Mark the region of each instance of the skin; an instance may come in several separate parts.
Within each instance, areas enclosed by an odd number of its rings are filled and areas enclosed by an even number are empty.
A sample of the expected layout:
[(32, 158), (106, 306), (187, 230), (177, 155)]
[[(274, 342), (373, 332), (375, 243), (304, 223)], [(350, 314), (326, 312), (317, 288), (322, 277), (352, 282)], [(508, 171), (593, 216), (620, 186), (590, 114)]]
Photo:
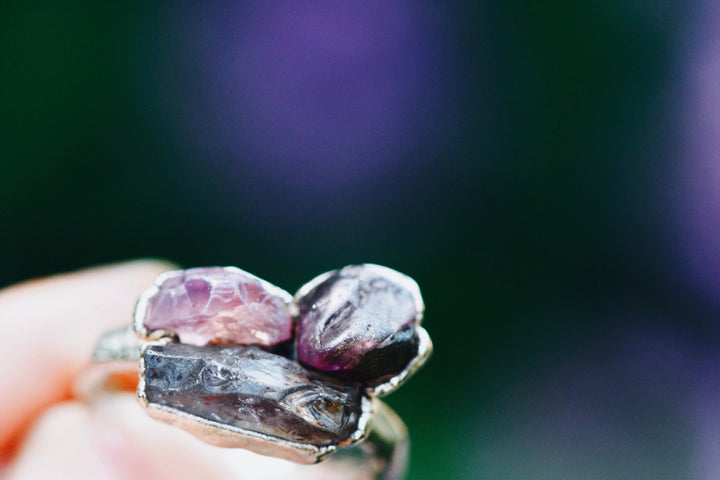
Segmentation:
[(30, 281), (0, 291), (0, 386), (0, 478), (10, 480), (59, 478), (68, 479), (85, 479), (90, 478), (120, 480), (141, 478), (168, 479), (281, 479), (363, 479), (368, 477), (341, 464), (325, 463), (318, 466), (302, 466), (240, 450), (218, 448), (205, 444), (183, 431), (150, 419), (137, 404), (132, 395), (106, 394), (87, 402), (73, 396), (73, 383), (86, 366), (98, 336), (110, 328), (129, 324), (137, 297), (160, 272), (178, 267), (160, 261), (133, 261)]

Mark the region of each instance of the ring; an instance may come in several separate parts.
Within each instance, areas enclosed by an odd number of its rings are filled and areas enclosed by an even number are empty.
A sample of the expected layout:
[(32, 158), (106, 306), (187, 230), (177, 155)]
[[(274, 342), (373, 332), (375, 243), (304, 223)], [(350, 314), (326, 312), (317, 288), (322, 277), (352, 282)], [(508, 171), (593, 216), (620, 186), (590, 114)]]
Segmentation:
[(432, 352), (432, 341), (421, 324), (424, 306), (418, 285), (411, 278), (392, 269), (372, 264), (359, 264), (324, 273), (301, 287), (295, 296), (237, 267), (203, 267), (165, 272), (138, 299), (132, 324), (106, 332), (98, 341), (90, 366), (75, 387), (87, 400), (107, 392), (136, 391), (139, 402), (151, 417), (179, 427), (216, 446), (240, 448), (298, 463), (347, 462), (368, 473), (364, 478), (399, 479), (405, 475), (408, 451), (408, 433), (403, 421), (378, 398), (393, 392), (424, 364)]

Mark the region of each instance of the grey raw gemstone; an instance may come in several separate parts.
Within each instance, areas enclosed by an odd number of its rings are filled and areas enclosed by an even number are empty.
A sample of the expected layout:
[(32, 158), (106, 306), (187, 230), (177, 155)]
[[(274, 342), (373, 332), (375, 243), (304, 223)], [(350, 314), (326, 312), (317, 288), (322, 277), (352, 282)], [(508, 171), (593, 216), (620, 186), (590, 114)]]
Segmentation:
[(318, 445), (337, 444), (347, 439), (357, 430), (361, 409), (361, 393), (358, 386), (345, 384), (318, 373), (309, 371), (287, 358), (251, 346), (237, 347), (194, 346), (176, 343), (170, 343), (163, 345), (149, 345), (143, 353), (145, 386), (144, 392), (149, 404), (170, 407), (205, 419), (296, 442)]

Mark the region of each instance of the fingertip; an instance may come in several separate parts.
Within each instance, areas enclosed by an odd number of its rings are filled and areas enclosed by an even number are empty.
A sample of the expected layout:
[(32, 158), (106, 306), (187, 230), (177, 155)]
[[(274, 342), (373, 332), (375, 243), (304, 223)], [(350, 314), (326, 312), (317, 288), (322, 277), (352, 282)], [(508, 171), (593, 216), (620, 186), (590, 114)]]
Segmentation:
[(49, 405), (68, 398), (73, 377), (89, 359), (95, 342), (101, 333), (111, 327), (130, 323), (136, 299), (144, 289), (148, 287), (159, 273), (176, 267), (167, 261), (143, 259), (102, 266), (25, 282), (0, 291), (0, 325), (4, 328), (0, 339), (0, 384), (9, 387), (0, 389), (0, 402), (3, 406), (4, 418), (0, 425), (0, 452), (7, 452), (11, 445), (31, 419)]

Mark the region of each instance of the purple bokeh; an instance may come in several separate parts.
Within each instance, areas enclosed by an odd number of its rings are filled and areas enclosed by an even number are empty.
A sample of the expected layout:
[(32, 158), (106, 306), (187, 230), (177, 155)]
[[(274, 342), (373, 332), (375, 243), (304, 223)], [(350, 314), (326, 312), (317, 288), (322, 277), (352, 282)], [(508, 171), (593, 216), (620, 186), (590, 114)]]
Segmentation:
[(187, 151), (199, 151), (213, 162), (198, 162), (198, 169), (217, 178), (231, 178), (241, 188), (253, 188), (258, 182), (275, 189), (294, 201), (365, 193), (386, 176), (401, 178), (402, 168), (417, 168), (417, 153), (437, 149), (448, 134), (452, 117), (453, 60), (448, 48), (443, 11), (438, 7), (410, 1), (372, 2), (279, 2), (205, 3), (179, 13), (180, 43), (171, 45), (165, 70), (158, 85), (175, 109), (179, 105), (173, 128)]
[(466, 469), (477, 477), (492, 479), (580, 478), (584, 479), (691, 478), (701, 480), (716, 480), (720, 475), (720, 352), (710, 340), (694, 338), (682, 328), (664, 325), (661, 319), (624, 314), (628, 325), (607, 332), (590, 346), (551, 360), (544, 354), (529, 363), (543, 366), (538, 372), (529, 367), (500, 395), (496, 408), (472, 413), (477, 417), (468, 423), (474, 431), (473, 451), (479, 452)]
[(692, 286), (708, 297), (713, 304), (720, 307), (720, 4), (713, 2), (703, 2), (692, 21), (692, 29), (681, 49), (685, 74), (680, 102), (681, 114), (678, 125), (680, 140), (680, 171), (678, 177), (679, 185), (676, 209), (678, 219), (682, 270)]

